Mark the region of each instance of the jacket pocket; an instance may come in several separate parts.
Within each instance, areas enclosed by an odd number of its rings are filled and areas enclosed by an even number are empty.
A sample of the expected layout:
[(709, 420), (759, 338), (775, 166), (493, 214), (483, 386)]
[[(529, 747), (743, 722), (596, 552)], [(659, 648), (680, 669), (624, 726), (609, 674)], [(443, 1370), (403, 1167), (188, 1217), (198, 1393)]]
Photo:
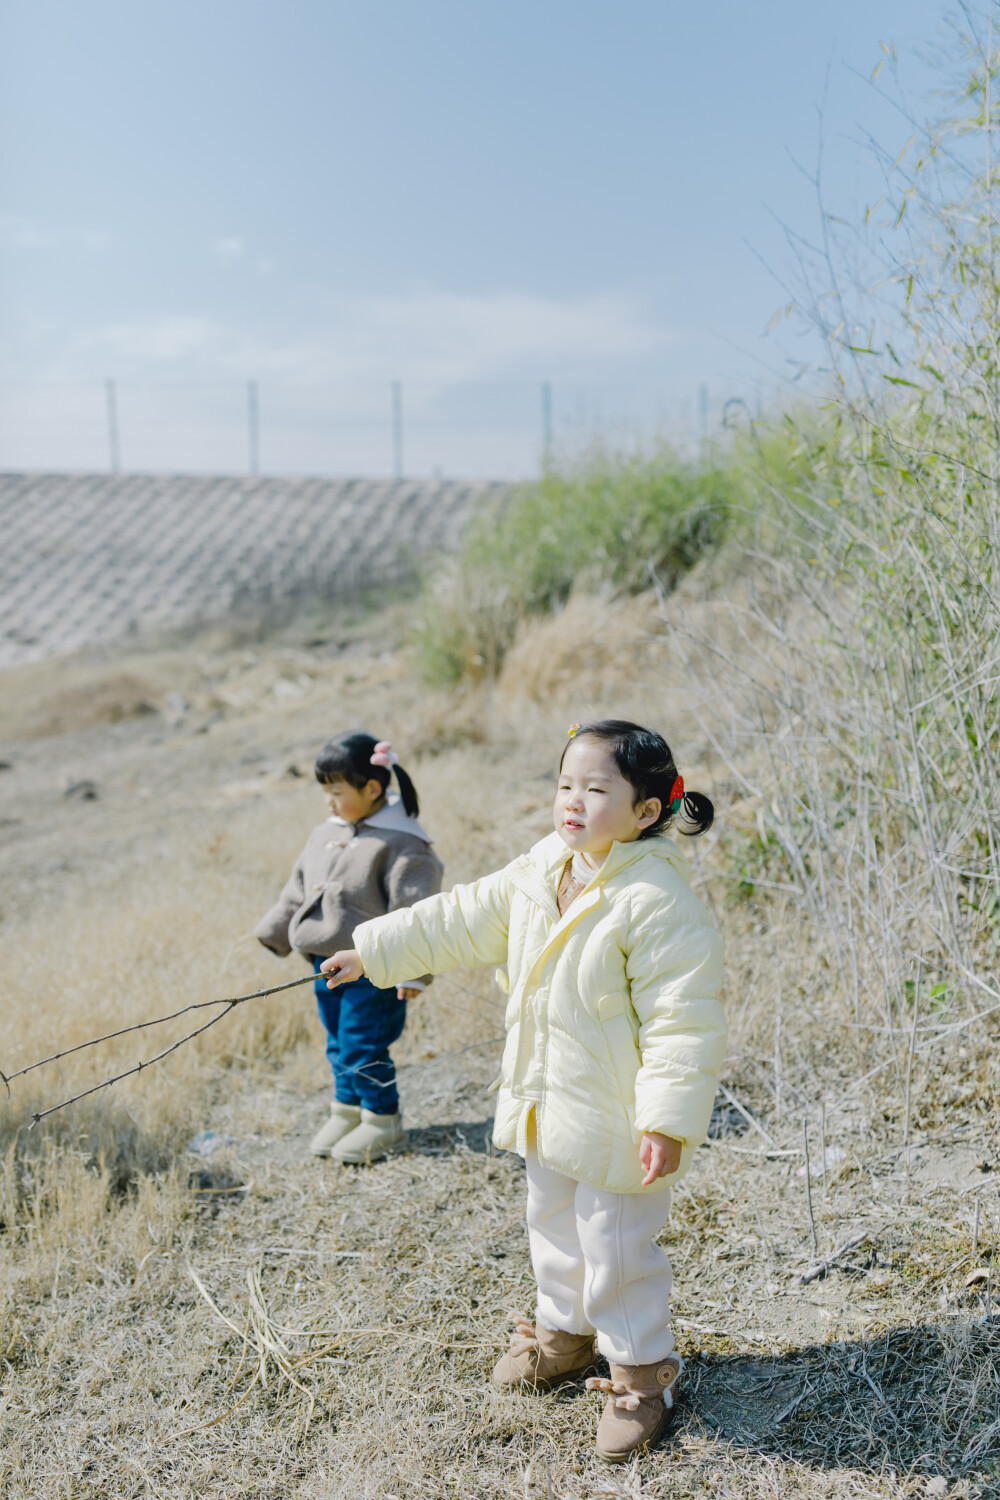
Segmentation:
[(627, 1014), (627, 1002), (622, 995), (608, 995), (600, 998), (597, 1005), (598, 1016), (607, 1045), (615, 1078), (623, 1104), (628, 1112), (634, 1108), (636, 1076), (641, 1064), (641, 1058)]

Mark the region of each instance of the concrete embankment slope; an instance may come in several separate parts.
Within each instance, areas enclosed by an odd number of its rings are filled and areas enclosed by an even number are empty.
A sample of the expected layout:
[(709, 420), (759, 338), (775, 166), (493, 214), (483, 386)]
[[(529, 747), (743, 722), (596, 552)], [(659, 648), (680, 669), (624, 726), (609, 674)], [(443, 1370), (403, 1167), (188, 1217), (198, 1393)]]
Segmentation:
[(454, 548), (472, 512), (504, 492), (504, 485), (483, 482), (96, 474), (1, 473), (0, 478), (0, 667), (153, 630), (178, 627), (316, 594), (333, 594), (398, 580), (412, 573), (419, 557)]

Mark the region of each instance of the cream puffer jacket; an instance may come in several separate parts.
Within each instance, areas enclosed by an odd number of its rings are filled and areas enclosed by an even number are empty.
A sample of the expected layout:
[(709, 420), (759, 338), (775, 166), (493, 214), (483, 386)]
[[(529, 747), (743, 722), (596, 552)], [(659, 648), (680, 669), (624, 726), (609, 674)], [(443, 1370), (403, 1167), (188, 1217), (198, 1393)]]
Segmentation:
[[(556, 893), (570, 851), (556, 832), (497, 873), (365, 923), (353, 932), (368, 977), (379, 988), (389, 988), (416, 971), (439, 973), (463, 965), (507, 964), (509, 980), (497, 977), (509, 994), (494, 1143), (524, 1155), (533, 1112), (536, 1151), (542, 1164), (577, 1180), (618, 1193), (664, 1190), (676, 1184), (707, 1132), (726, 1041), (726, 1024), (717, 996), (722, 974), (722, 941), (688, 881), (688, 864), (673, 841), (660, 835), (614, 846), (599, 871), (560, 918)], [(642, 1190), (637, 1145), (646, 1130), (679, 1139), (683, 1146), (680, 1171)]]

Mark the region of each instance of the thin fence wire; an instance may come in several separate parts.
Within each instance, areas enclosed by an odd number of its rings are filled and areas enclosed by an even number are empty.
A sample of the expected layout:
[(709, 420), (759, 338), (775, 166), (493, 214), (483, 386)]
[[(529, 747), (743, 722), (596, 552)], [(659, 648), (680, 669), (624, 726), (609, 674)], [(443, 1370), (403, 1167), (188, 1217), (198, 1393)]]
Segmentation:
[(150, 383), (110, 380), (69, 384), (0, 383), (0, 470), (303, 474), (378, 477), (527, 479), (535, 477), (546, 465), (598, 439), (620, 447), (665, 440), (692, 450), (724, 422), (732, 392), (716, 392), (703, 385), (667, 389), (644, 383), (476, 382), (454, 383), (402, 382), (309, 385), (259, 382)]

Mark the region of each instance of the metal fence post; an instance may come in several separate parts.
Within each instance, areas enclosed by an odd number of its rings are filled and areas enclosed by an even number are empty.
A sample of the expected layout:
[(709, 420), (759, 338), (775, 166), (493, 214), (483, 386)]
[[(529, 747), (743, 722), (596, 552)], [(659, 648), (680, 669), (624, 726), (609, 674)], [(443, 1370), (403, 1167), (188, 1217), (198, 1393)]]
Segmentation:
[(247, 392), (248, 402), (249, 472), (253, 475), (259, 474), (259, 413), (258, 390), (256, 381), (250, 380), (248, 384)]
[(118, 409), (116, 385), (114, 379), (108, 378), (105, 383), (109, 449), (110, 468), (112, 472), (120, 472), (120, 450)]
[(553, 439), (552, 389), (551, 382), (544, 381), (541, 388), (542, 427), (543, 449), (543, 468), (548, 469), (552, 462)]
[(401, 381), (393, 381), (391, 387), (392, 425), (393, 459), (394, 476), (398, 479), (403, 479), (403, 423), (402, 390)]

